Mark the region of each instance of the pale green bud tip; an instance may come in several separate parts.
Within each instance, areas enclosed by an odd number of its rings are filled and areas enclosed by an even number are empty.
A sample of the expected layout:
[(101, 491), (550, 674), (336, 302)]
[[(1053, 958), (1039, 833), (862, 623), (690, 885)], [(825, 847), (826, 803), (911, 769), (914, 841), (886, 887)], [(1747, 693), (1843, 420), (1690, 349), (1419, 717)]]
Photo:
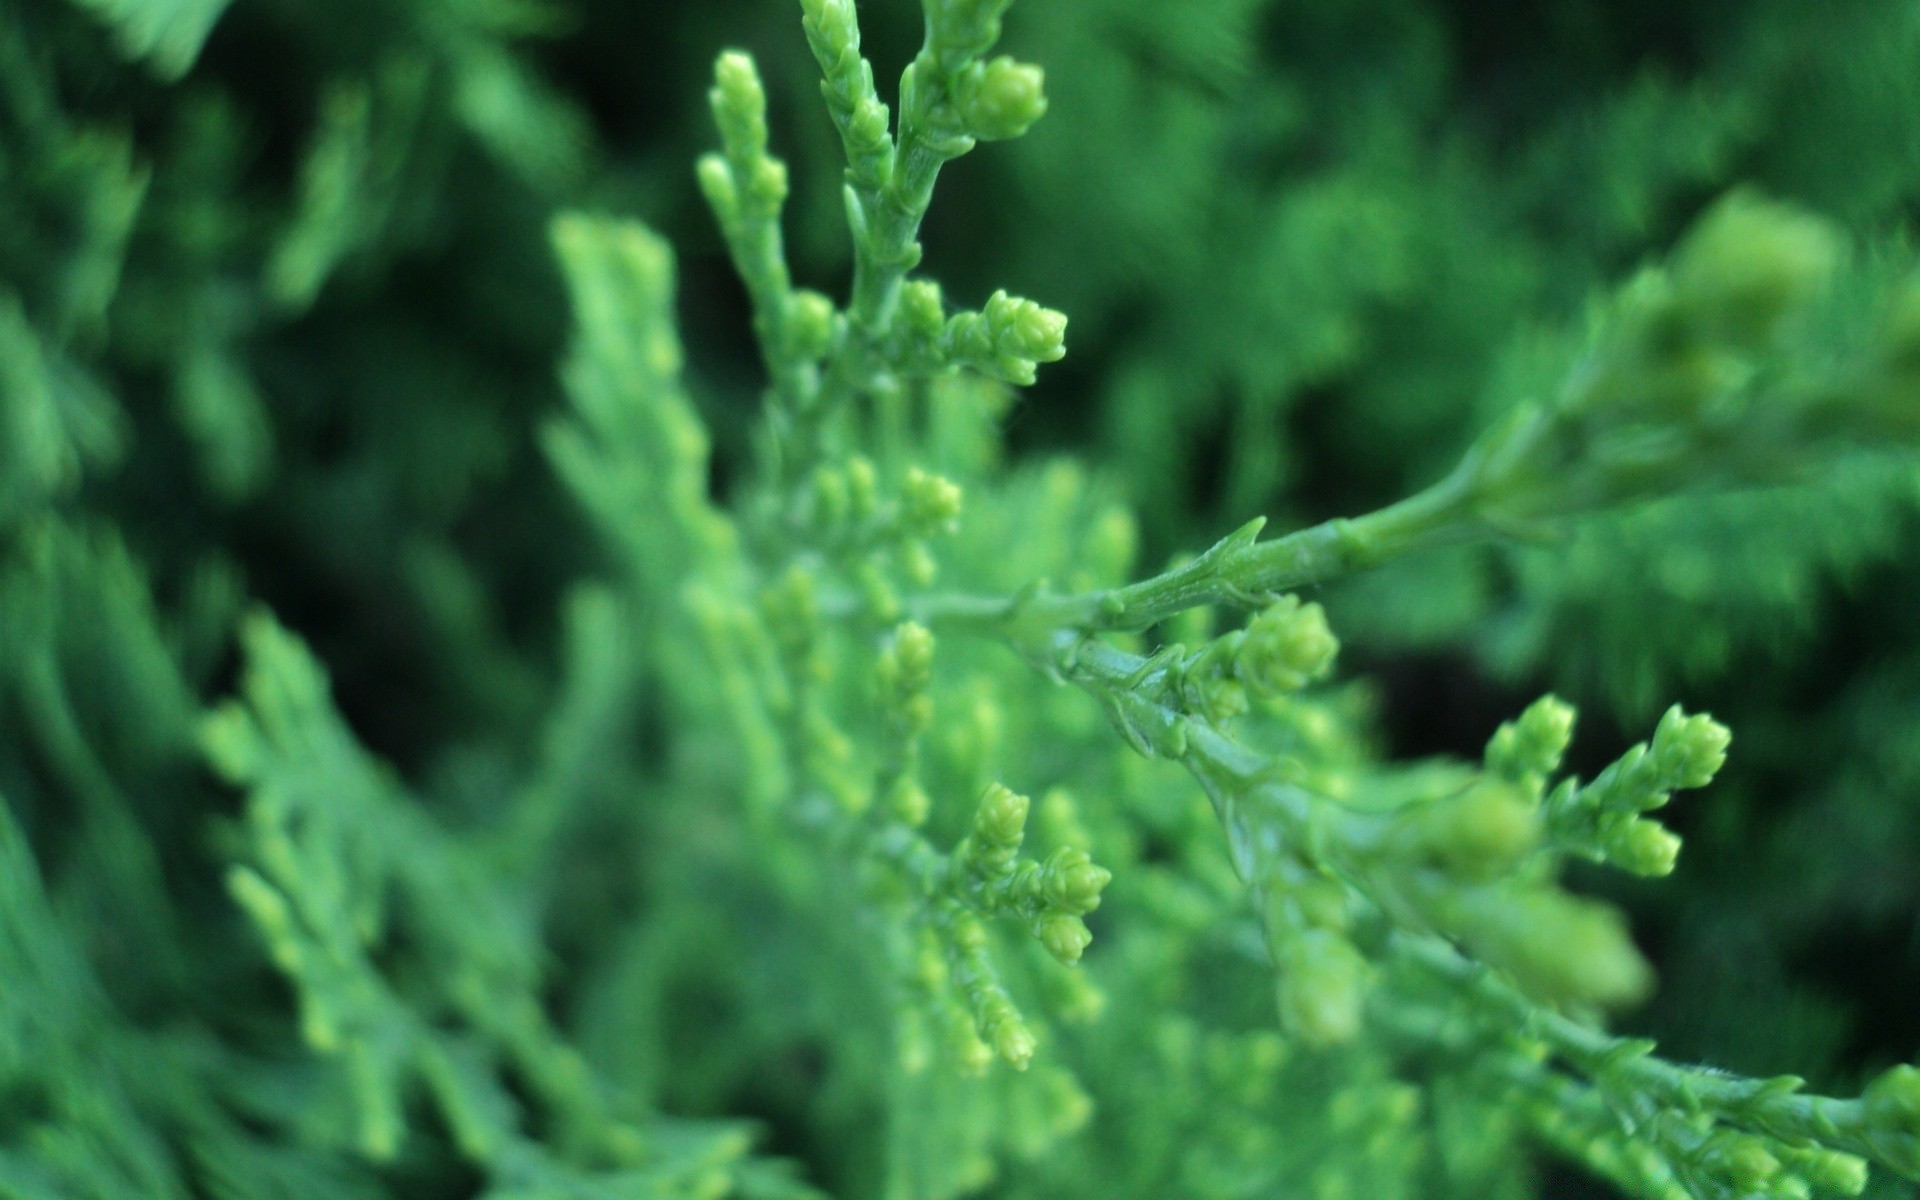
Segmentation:
[(898, 820), (911, 827), (923, 825), (930, 813), (931, 802), (924, 789), (912, 780), (902, 779), (895, 783), (888, 793), (887, 808)]
[(1000, 1058), (1018, 1070), (1024, 1070), (1029, 1065), (1036, 1048), (1035, 1040), (1030, 1030), (1016, 1016), (999, 1022), (993, 1032), (992, 1039), (993, 1048)]
[(1707, 786), (1724, 764), (1731, 739), (1731, 731), (1703, 714), (1688, 716), (1676, 704), (1666, 712), (1656, 730), (1651, 751), (1665, 776), (1673, 781), (1676, 788), (1694, 789)]
[(899, 311), (908, 328), (930, 339), (938, 335), (945, 321), (944, 303), (940, 286), (932, 280), (917, 279), (907, 282), (902, 288)]
[(1527, 964), (1546, 991), (1556, 997), (1608, 1007), (1624, 1006), (1643, 1000), (1653, 986), (1652, 971), (1634, 944), (1622, 918), (1610, 908), (1562, 897), (1559, 902), (1535, 913), (1540, 917), (1523, 954), (1532, 960)]
[(1090, 912), (1098, 906), (1102, 891), (1112, 879), (1110, 871), (1093, 863), (1085, 851), (1076, 847), (1061, 847), (1050, 856), (1043, 871), (1043, 885), (1046, 897), (1052, 907), (1076, 915)]
[(1287, 1029), (1309, 1045), (1324, 1046), (1349, 1042), (1360, 1032), (1365, 994), (1365, 961), (1346, 938), (1325, 930), (1308, 930), (1288, 939), (1278, 959), (1280, 1015)]
[(1699, 1153), (1701, 1165), (1726, 1179), (1740, 1195), (1751, 1193), (1765, 1186), (1779, 1174), (1781, 1163), (1758, 1140), (1750, 1136), (1726, 1131), (1722, 1131), (1709, 1136)]
[(1818, 1193), (1852, 1197), (1861, 1195), (1869, 1180), (1867, 1162), (1857, 1155), (1814, 1146), (1795, 1149), (1790, 1162), (1795, 1172), (1806, 1179)]
[(1056, 914), (1045, 918), (1040, 922), (1038, 936), (1044, 948), (1060, 962), (1071, 965), (1078, 962), (1092, 939), (1091, 931), (1079, 917), (1063, 914)]
[(817, 48), (835, 55), (858, 47), (858, 25), (853, 0), (802, 0), (803, 20), (808, 33), (821, 45)]
[(956, 1052), (957, 1066), (961, 1073), (970, 1076), (977, 1076), (984, 1073), (993, 1060), (993, 1050), (975, 1034), (971, 1033), (959, 1043)]
[(722, 155), (712, 153), (701, 156), (696, 165), (696, 175), (703, 194), (724, 225), (733, 219), (738, 207), (738, 197), (729, 166)]
[(848, 120), (847, 135), (849, 139), (859, 151), (870, 154), (879, 152), (888, 145), (890, 121), (889, 110), (885, 104), (872, 97), (867, 97), (859, 101)]
[(934, 636), (926, 627), (916, 622), (908, 622), (899, 626), (894, 633), (892, 650), (898, 662), (902, 679), (924, 687), (930, 672), (934, 649)]
[(974, 822), (974, 836), (984, 844), (1008, 847), (1018, 846), (1022, 839), (1030, 805), (1029, 798), (1012, 791), (999, 783), (991, 784), (977, 807)]
[(1064, 314), (1044, 307), (1031, 300), (1012, 296), (1004, 291), (997, 291), (989, 299), (983, 313), (996, 351), (1003, 355), (1040, 362), (1057, 361), (1065, 355), (1064, 335), (1068, 320)]
[(1782, 317), (1815, 296), (1835, 271), (1842, 253), (1842, 241), (1830, 223), (1805, 211), (1738, 193), (1720, 202), (1700, 220), (1677, 253), (1672, 274), (1676, 299), (1685, 310), (1719, 327), (1727, 335), (1739, 341), (1760, 342), (1771, 336)]
[(747, 181), (748, 195), (763, 209), (777, 207), (787, 197), (789, 186), (786, 165), (777, 159), (761, 158), (756, 160)]
[(1910, 1173), (1920, 1168), (1920, 1068), (1902, 1063), (1886, 1071), (1869, 1085), (1862, 1097), (1866, 1120), (1874, 1129), (1876, 1145), (1897, 1169)]
[(1536, 847), (1541, 833), (1537, 807), (1512, 784), (1493, 779), (1483, 779), (1446, 806), (1431, 833), (1439, 843), (1434, 849), (1455, 873), (1471, 877), (1487, 877), (1505, 872)]
[(752, 59), (746, 53), (738, 51), (725, 51), (717, 58), (715, 66), (716, 93), (715, 103), (747, 113), (760, 112), (765, 108), (765, 94)]
[(1040, 68), (1002, 56), (985, 63), (975, 63), (965, 71), (955, 83), (955, 93), (961, 115), (969, 133), (982, 140), (999, 140), (1021, 136), (1046, 112), (1047, 102), (1044, 92), (1044, 74)]
[(1541, 773), (1549, 772), (1556, 768), (1570, 743), (1576, 718), (1576, 709), (1557, 697), (1548, 695), (1542, 697), (1524, 711), (1517, 722), (1517, 733), (1528, 757), (1527, 767)]
[(1609, 861), (1622, 869), (1643, 877), (1660, 877), (1670, 874), (1676, 866), (1682, 843), (1680, 837), (1657, 822), (1645, 819), (1634, 819), (1626, 827), (1624, 832), (1608, 850)]
[(816, 291), (803, 289), (795, 291), (787, 316), (788, 336), (796, 354), (804, 359), (816, 360), (824, 356), (831, 342), (833, 331), (834, 305), (828, 297)]
[(1571, 739), (1575, 718), (1575, 709), (1549, 694), (1531, 705), (1515, 720), (1502, 724), (1488, 744), (1484, 760), (1490, 771), (1530, 788), (1539, 788), (1548, 776), (1558, 768)]
[(1265, 610), (1248, 626), (1235, 662), (1235, 673), (1252, 687), (1270, 693), (1295, 690), (1327, 673), (1338, 651), (1338, 643), (1327, 624), (1324, 611), (1318, 604), (1301, 605), (1296, 598), (1289, 596)]
[(917, 467), (910, 467), (904, 479), (902, 501), (906, 523), (914, 530), (927, 532), (949, 530), (957, 523), (962, 510), (962, 492), (958, 485), (940, 476), (928, 473)]

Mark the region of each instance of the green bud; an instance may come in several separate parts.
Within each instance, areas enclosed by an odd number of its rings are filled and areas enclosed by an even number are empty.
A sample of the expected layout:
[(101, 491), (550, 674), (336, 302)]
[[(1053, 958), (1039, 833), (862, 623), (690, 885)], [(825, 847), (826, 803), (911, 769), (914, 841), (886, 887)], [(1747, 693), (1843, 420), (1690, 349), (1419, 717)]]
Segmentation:
[(931, 801), (924, 789), (914, 780), (903, 777), (894, 781), (887, 793), (885, 807), (890, 814), (907, 826), (916, 828), (924, 824), (930, 814)]
[(858, 589), (867, 612), (878, 622), (889, 623), (899, 619), (901, 605), (898, 593), (885, 573), (876, 562), (869, 560), (860, 565), (854, 573), (854, 581)]
[(1289, 931), (1279, 941), (1276, 954), (1280, 1016), (1286, 1029), (1309, 1045), (1324, 1046), (1350, 1042), (1360, 1031), (1365, 995), (1366, 962), (1345, 937), (1324, 929)]
[[(1066, 316), (1027, 299), (1013, 296), (1003, 290), (994, 292), (981, 312), (996, 354), (1004, 361), (1048, 362), (1057, 361), (1065, 355), (1064, 334), (1067, 323)], [(1029, 366), (1025, 382), (1031, 382), (1031, 370)]]
[(1780, 1174), (1780, 1163), (1759, 1140), (1749, 1135), (1720, 1129), (1709, 1135), (1694, 1156), (1700, 1167), (1726, 1180), (1737, 1195), (1755, 1194)]
[(1093, 863), (1085, 851), (1077, 847), (1063, 846), (1051, 854), (1041, 872), (1041, 890), (1050, 907), (1077, 916), (1093, 911), (1099, 905), (1101, 893), (1112, 877), (1109, 871)]
[[(1308, 871), (1304, 871), (1281, 884), (1276, 883), (1273, 894), (1276, 899), (1282, 899), (1298, 913), (1298, 919), (1308, 925), (1336, 932), (1345, 932), (1352, 921), (1348, 886), (1332, 875)], [(1279, 913), (1276, 918), (1285, 919)]]
[(952, 53), (977, 55), (989, 48), (999, 38), (1001, 17), (1010, 6), (1012, 0), (927, 0), (925, 5), (927, 18), (936, 44)]
[(897, 662), (903, 689), (918, 692), (924, 692), (929, 685), (934, 647), (934, 636), (926, 627), (914, 622), (908, 622), (898, 627), (894, 633), (892, 651)]
[(854, 520), (865, 520), (875, 513), (878, 502), (878, 482), (877, 473), (872, 462), (863, 456), (856, 455), (848, 459), (844, 466), (848, 487), (850, 509)]
[(746, 196), (757, 212), (768, 213), (777, 211), (787, 197), (789, 188), (787, 170), (783, 162), (770, 158), (760, 158), (754, 161), (746, 180)]
[(828, 465), (815, 469), (811, 483), (813, 510), (813, 522), (817, 528), (835, 530), (847, 520), (849, 505), (845, 475)]
[(941, 288), (935, 281), (916, 279), (903, 284), (900, 298), (900, 315), (909, 331), (932, 340), (940, 334), (946, 320)]
[(856, 154), (876, 155), (886, 150), (890, 144), (890, 115), (887, 106), (874, 97), (864, 97), (856, 104), (848, 121), (847, 135)]
[(1869, 1180), (1867, 1162), (1859, 1156), (1815, 1145), (1802, 1147), (1790, 1147), (1782, 1151), (1786, 1156), (1788, 1168), (1803, 1178), (1819, 1193), (1851, 1197), (1861, 1195)]
[(723, 156), (715, 153), (701, 155), (696, 167), (697, 180), (710, 207), (723, 227), (729, 226), (738, 219), (739, 201), (729, 165)]
[(1656, 730), (1650, 750), (1659, 773), (1676, 788), (1697, 789), (1708, 785), (1724, 764), (1731, 737), (1730, 731), (1704, 714), (1688, 716), (1676, 705), (1666, 710)]
[(962, 491), (956, 484), (940, 476), (931, 474), (916, 466), (909, 467), (902, 484), (901, 507), (902, 524), (912, 533), (922, 536), (939, 532), (950, 532), (957, 527), (962, 508)]
[(1023, 840), (1030, 803), (1028, 798), (1012, 791), (1000, 783), (990, 785), (977, 805), (972, 826), (972, 838), (980, 852), (1004, 856), (1008, 864)]
[(1327, 625), (1323, 609), (1316, 603), (1302, 605), (1295, 596), (1286, 596), (1263, 611), (1249, 624), (1238, 646), (1233, 666), (1234, 674), (1257, 692), (1269, 695), (1297, 690), (1325, 674), (1330, 668), (1339, 644)]
[(973, 1029), (969, 1028), (955, 1037), (957, 1044), (954, 1049), (957, 1069), (964, 1075), (973, 1076), (983, 1075), (993, 1060), (994, 1052)]
[(1671, 273), (1675, 300), (1685, 317), (1702, 322), (1711, 333), (1743, 346), (1758, 346), (1771, 338), (1783, 318), (1815, 296), (1832, 276), (1841, 258), (1842, 240), (1830, 223), (1805, 211), (1738, 192), (1719, 202), (1699, 221), (1678, 250)]
[(901, 571), (910, 584), (923, 588), (930, 586), (937, 577), (937, 560), (924, 542), (916, 538), (910, 538), (903, 542), (898, 549)]
[(991, 1039), (993, 1048), (1000, 1058), (1018, 1070), (1024, 1070), (1029, 1065), (1036, 1048), (1035, 1038), (1016, 1013), (995, 1023), (991, 1031)]
[(1571, 739), (1576, 713), (1573, 707), (1549, 694), (1534, 702), (1514, 721), (1501, 725), (1487, 747), (1484, 760), (1488, 770), (1522, 786), (1537, 788), (1559, 767)]
[(1454, 797), (1421, 807), (1407, 814), (1402, 833), (1408, 850), (1435, 862), (1451, 875), (1465, 879), (1487, 879), (1509, 872), (1538, 845), (1541, 829), (1537, 807), (1526, 793), (1504, 780), (1484, 777)]
[(968, 134), (981, 140), (1001, 140), (1021, 136), (1046, 112), (1047, 102), (1044, 92), (1044, 75), (1040, 68), (1002, 56), (985, 63), (974, 63), (959, 74), (953, 83), (955, 102)]
[(1909, 1176), (1920, 1176), (1920, 1069), (1903, 1063), (1890, 1069), (1874, 1080), (1863, 1093), (1862, 1100), (1868, 1140), (1878, 1155), (1896, 1170)]
[(952, 918), (947, 927), (948, 941), (955, 951), (965, 958), (976, 956), (986, 947), (987, 935), (985, 927), (978, 918), (970, 913), (960, 913)]
[(831, 344), (834, 327), (835, 308), (830, 298), (816, 291), (801, 288), (793, 293), (787, 316), (786, 336), (796, 355), (804, 360), (817, 361), (825, 355)]
[(1645, 877), (1662, 877), (1671, 873), (1676, 865), (1682, 843), (1680, 838), (1658, 822), (1643, 818), (1633, 818), (1606, 841), (1605, 850), (1608, 861), (1628, 872)]
[(836, 59), (846, 53), (859, 53), (859, 32), (853, 0), (802, 0), (803, 25), (820, 59)]
[(1078, 962), (1092, 939), (1091, 932), (1079, 917), (1062, 913), (1057, 913), (1041, 919), (1038, 926), (1038, 937), (1044, 948), (1060, 962), (1070, 965)]
[(1132, 566), (1138, 549), (1139, 531), (1133, 515), (1125, 507), (1115, 506), (1102, 511), (1093, 524), (1082, 547), (1082, 557), (1095, 575), (1095, 584), (1125, 578)]
[(740, 163), (765, 155), (767, 143), (766, 96), (752, 59), (740, 51), (726, 51), (719, 56), (715, 65), (715, 85), (709, 92), (710, 103), (729, 155)]
[(1547, 1001), (1582, 1003), (1611, 1008), (1636, 1003), (1650, 991), (1653, 980), (1650, 968), (1633, 943), (1622, 918), (1612, 907), (1543, 888), (1478, 889), (1467, 909), (1455, 913), (1460, 933), (1489, 963), (1506, 968), (1528, 993)]

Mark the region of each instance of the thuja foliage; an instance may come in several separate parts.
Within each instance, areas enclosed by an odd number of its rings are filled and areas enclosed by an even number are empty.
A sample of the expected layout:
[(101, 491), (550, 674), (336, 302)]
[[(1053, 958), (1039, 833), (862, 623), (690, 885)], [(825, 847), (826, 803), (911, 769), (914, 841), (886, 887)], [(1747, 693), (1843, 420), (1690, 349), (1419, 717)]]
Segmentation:
[[(628, 146), (595, 97), (606, 13), (474, 0), (332, 9), (198, 0), (47, 0), (0, 19), (0, 1197), (1530, 1196), (1586, 1186), (1654, 1199), (1892, 1195), (1920, 1173), (1919, 1047), (1906, 994), (1847, 1055), (1838, 1003), (1787, 986), (1781, 946), (1913, 918), (1913, 607), (1894, 582), (1869, 666), (1795, 689), (1796, 654), (1863, 652), (1817, 642), (1829, 585), (1909, 544), (1920, 414), (1920, 269), (1897, 224), (1916, 194), (1910, 72), (1845, 87), (1920, 46), (1914, 15), (1890, 5), (1755, 6), (1698, 53), (1685, 84), (1560, 52), (1557, 71), (1470, 70), (1475, 31), (1459, 27), (1460, 93), (1444, 82), (1449, 9), (1419, 4), (872, 2), (816, 0), (718, 10), (765, 51), (721, 50), (702, 84), (701, 228), (673, 210), (684, 168)], [(1410, 722), (1474, 728), (1446, 753), (1408, 752), (1381, 700), (1436, 645), (1464, 710)], [(978, 249), (939, 283), (926, 265), (941, 183), (966, 190)], [(1068, 316), (997, 283), (995, 269), (1087, 316), (1099, 367), (1062, 386)], [(620, 86), (704, 22), (680, 13), (616, 48)], [(735, 278), (682, 292), (673, 242), (638, 216), (657, 212)], [(1693, 711), (1686, 686), (1715, 684), (1752, 729)], [(302, 95), (305, 150), (276, 154), (289, 93)], [(1018, 442), (1025, 421), (1086, 443), (1055, 457)], [(568, 94), (527, 44), (545, 36), (584, 83)], [(1570, 28), (1655, 39), (1568, 3)], [(1635, 934), (1670, 932), (1668, 990)], [(285, 50), (285, 79), (260, 80), (259, 49)]]

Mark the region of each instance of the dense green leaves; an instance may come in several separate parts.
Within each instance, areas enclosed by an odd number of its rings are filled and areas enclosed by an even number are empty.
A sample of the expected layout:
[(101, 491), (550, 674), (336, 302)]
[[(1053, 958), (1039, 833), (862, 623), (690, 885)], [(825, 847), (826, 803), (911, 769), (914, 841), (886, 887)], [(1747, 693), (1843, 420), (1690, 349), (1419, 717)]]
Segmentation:
[(707, 5), (412, 0), (380, 5), (51, 0), (0, 17), (0, 1196), (962, 1197), (1559, 1195), (1569, 1170), (1647, 1198), (1891, 1195), (1920, 1171), (1911, 992), (1915, 761), (1914, 446), (1920, 435), (1920, 293), (1911, 246), (1915, 17), (1892, 0), (1659, 6), (960, 0), (723, 0)]

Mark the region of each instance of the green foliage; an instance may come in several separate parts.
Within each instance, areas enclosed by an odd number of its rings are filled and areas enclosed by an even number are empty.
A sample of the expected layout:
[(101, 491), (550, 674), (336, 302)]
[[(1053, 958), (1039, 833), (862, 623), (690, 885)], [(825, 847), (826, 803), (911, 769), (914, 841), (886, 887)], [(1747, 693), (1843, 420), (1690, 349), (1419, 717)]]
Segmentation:
[(1569, 1175), (1652, 1199), (1892, 1195), (1920, 1176), (1920, 1071), (1910, 1014), (1920, 655), (1910, 568), (1920, 410), (1920, 272), (1910, 245), (1918, 19), (1895, 3), (1502, 7), (1409, 0), (866, 4), (646, 6), (419, 0), (344, 10), (186, 0), (74, 0), (0, 15), (0, 1196), (962, 1197), (1559, 1195)]

